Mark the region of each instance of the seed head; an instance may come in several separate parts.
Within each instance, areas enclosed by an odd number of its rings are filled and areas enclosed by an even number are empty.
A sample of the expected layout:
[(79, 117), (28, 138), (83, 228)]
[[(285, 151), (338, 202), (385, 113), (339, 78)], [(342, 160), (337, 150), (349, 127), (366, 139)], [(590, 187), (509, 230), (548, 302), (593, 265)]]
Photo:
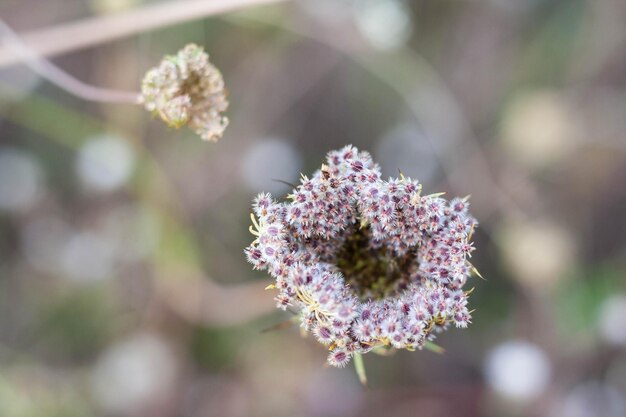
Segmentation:
[(222, 136), (228, 124), (228, 119), (220, 114), (228, 108), (227, 96), (222, 75), (218, 69), (210, 63), (208, 54), (204, 52), (202, 48), (194, 44), (189, 44), (173, 56), (167, 55), (158, 66), (151, 69), (146, 73), (141, 86), (141, 101), (147, 110), (158, 116), (169, 126), (177, 128), (187, 125), (205, 140), (215, 142)]
[(354, 353), (365, 353), (375, 348), (420, 349), (439, 332), (451, 324), (465, 328), (472, 319), (467, 307), (467, 293), (462, 290), (473, 269), (467, 260), (473, 249), (470, 239), (477, 222), (467, 211), (469, 206), (467, 199), (446, 200), (439, 195), (421, 195), (421, 184), (409, 178), (382, 180), (379, 168), (368, 153), (347, 145), (342, 149), (328, 154), (326, 163), (309, 178), (305, 176), (289, 196), (290, 202), (277, 202), (268, 194), (260, 194), (254, 201), (251, 231), (257, 238), (245, 251), (249, 262), (257, 269), (267, 270), (275, 280), (277, 306), (282, 309), (289, 307), (300, 311), (302, 329), (312, 333), (319, 342), (330, 347), (329, 364), (340, 367), (345, 365)]

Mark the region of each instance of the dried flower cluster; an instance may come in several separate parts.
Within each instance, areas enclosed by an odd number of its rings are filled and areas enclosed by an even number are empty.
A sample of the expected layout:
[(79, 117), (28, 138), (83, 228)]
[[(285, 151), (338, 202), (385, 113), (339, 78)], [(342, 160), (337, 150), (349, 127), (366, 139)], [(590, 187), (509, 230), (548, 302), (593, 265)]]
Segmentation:
[(146, 74), (142, 82), (141, 100), (147, 110), (156, 114), (166, 123), (170, 126), (178, 128), (187, 125), (205, 140), (216, 142), (222, 135), (228, 124), (228, 119), (220, 114), (228, 108), (228, 103), (222, 75), (218, 69), (210, 63), (208, 54), (204, 52), (202, 48), (194, 44), (188, 44), (174, 56), (166, 56), (157, 67), (150, 69)]
[(255, 269), (266, 269), (275, 278), (276, 298), (279, 308), (291, 307), (300, 311), (302, 327), (315, 335), (318, 341), (330, 347), (328, 362), (335, 366), (344, 366), (354, 353), (365, 353), (373, 349), (390, 348), (418, 349), (451, 323), (465, 328), (471, 320), (466, 301), (469, 293), (461, 290), (473, 269), (467, 259), (474, 249), (470, 240), (476, 221), (468, 212), (467, 199), (445, 200), (438, 195), (422, 196), (419, 182), (402, 176), (398, 179), (382, 180), (379, 168), (368, 153), (348, 146), (328, 154), (327, 161), (310, 179), (304, 176), (286, 202), (278, 202), (268, 194), (260, 194), (254, 201), (251, 232), (258, 238), (244, 251)]

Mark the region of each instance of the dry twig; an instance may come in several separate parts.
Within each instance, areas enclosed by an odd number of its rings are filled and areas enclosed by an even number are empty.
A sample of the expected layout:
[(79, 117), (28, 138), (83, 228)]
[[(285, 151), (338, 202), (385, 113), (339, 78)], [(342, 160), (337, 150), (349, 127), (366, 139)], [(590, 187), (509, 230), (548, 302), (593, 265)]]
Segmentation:
[[(101, 44), (113, 40), (167, 26), (204, 17), (233, 11), (249, 7), (280, 2), (286, 0), (188, 0), (186, 1), (173, 1), (138, 8), (125, 13), (108, 16), (102, 16), (85, 19), (77, 22), (39, 30), (20, 35), (26, 47), (39, 56), (52, 56)], [(0, 49), (0, 68), (6, 66), (20, 62), (23, 58), (7, 45), (2, 45)]]

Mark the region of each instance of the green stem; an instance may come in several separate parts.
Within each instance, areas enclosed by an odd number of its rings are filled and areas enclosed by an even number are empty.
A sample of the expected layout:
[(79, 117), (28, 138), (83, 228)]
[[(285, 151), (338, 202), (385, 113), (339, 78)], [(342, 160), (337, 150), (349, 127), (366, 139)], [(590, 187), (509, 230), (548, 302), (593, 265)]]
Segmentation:
[(353, 358), (356, 372), (359, 379), (359, 380), (363, 386), (367, 386), (367, 378), (364, 364), (362, 356), (360, 353), (354, 353)]
[(424, 345), (424, 348), (438, 354), (443, 354), (445, 353), (445, 349), (442, 347), (430, 341), (426, 341)]

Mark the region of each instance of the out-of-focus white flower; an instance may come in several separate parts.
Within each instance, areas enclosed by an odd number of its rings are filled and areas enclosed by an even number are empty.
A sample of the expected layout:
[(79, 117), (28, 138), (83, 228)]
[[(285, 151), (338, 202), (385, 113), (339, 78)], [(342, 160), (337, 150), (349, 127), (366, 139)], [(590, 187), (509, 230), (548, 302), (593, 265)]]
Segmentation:
[(164, 341), (156, 335), (146, 334), (139, 334), (115, 344), (105, 351), (98, 360), (92, 375), (91, 382), (92, 391), (96, 401), (108, 412), (112, 414), (127, 415), (138, 408), (157, 401), (171, 389), (175, 377), (176, 369), (175, 357)]
[(598, 326), (601, 337), (609, 343), (618, 346), (626, 346), (626, 295), (613, 295), (604, 300), (601, 306), (598, 318)]
[(88, 228), (76, 229), (61, 219), (50, 214), (29, 220), (21, 230), (21, 249), (27, 262), (39, 272), (62, 276), (76, 282), (86, 283), (114, 277), (115, 270), (121, 263), (140, 259), (150, 253), (158, 243), (160, 236), (160, 225), (154, 213), (132, 206), (123, 206), (107, 212), (105, 216), (97, 220)]
[(505, 225), (499, 230), (499, 245), (504, 253), (504, 258), (516, 279), (538, 291), (549, 291), (564, 275), (573, 264), (575, 257), (574, 238), (564, 229), (560, 228), (556, 224), (544, 221), (534, 221), (530, 222), (518, 222)]
[(42, 174), (38, 164), (31, 156), (19, 150), (8, 148), (3, 148), (0, 152), (0, 210), (11, 212), (21, 212), (27, 210), (36, 202), (42, 191)]
[(253, 191), (257, 192), (263, 190), (267, 190), (274, 193), (284, 191), (289, 187), (279, 181), (293, 182), (297, 180), (302, 166), (302, 159), (298, 151), (288, 142), (280, 139), (272, 138), (264, 138), (259, 140), (247, 150), (242, 159), (241, 166), (241, 175), (246, 185)]
[(81, 147), (78, 153), (76, 164), (76, 169), (79, 177), (84, 186), (88, 189), (101, 192), (112, 191), (122, 187), (129, 179), (133, 171), (135, 159), (134, 153), (126, 141), (114, 136), (106, 135), (91, 138)]
[(355, 17), (357, 26), (366, 39), (376, 48), (384, 50), (390, 50), (398, 48), (404, 45), (409, 40), (413, 30), (413, 25), (409, 7), (403, 0), (359, 0), (355, 2)]
[(544, 167), (568, 154), (577, 143), (576, 130), (576, 121), (563, 98), (553, 92), (547, 91), (525, 93), (515, 98), (504, 116), (502, 130), (502, 138), (506, 147), (511, 151), (511, 155), (532, 168)]
[(484, 371), (487, 382), (495, 392), (508, 399), (523, 402), (530, 401), (538, 397), (548, 385), (551, 375), (551, 365), (545, 353), (535, 345), (522, 340), (506, 342), (498, 346), (488, 354), (484, 367)]

